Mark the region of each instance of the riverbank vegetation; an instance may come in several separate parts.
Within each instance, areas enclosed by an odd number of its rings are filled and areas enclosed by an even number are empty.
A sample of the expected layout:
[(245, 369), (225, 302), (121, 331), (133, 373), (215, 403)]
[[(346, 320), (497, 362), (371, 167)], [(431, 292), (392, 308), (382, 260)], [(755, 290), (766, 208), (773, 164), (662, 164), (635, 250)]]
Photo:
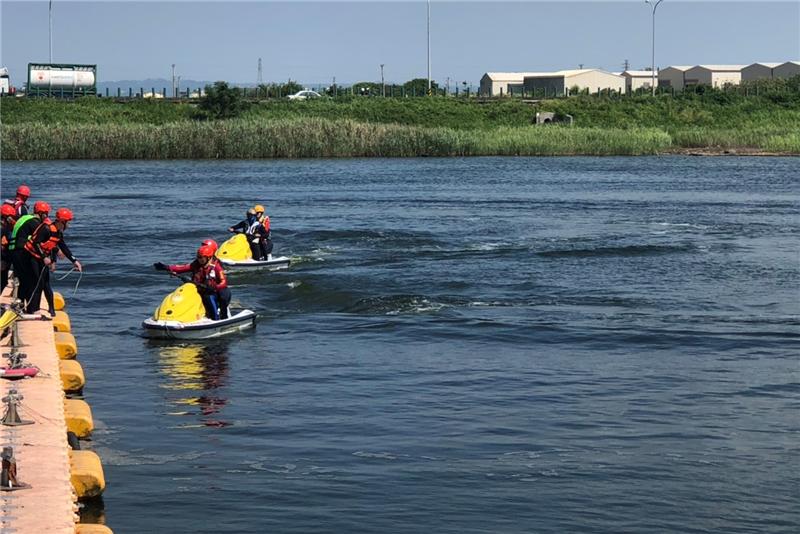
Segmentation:
[[(192, 103), (151, 100), (116, 101), (108, 98), (89, 98), (66, 101), (50, 99), (3, 99), (0, 103), (2, 159), (106, 158), (239, 158), (400, 156), (623, 154), (656, 154), (700, 149), (707, 151), (739, 150), (800, 154), (800, 83), (750, 96), (715, 90), (673, 95), (617, 97), (579, 96), (530, 102), (512, 98), (483, 102), (474, 98), (435, 97), (409, 98), (352, 97), (298, 101), (272, 99), (252, 102), (238, 110), (238, 118), (211, 120), (220, 113), (209, 115)], [(574, 117), (574, 126), (532, 124), (535, 114), (541, 110)]]

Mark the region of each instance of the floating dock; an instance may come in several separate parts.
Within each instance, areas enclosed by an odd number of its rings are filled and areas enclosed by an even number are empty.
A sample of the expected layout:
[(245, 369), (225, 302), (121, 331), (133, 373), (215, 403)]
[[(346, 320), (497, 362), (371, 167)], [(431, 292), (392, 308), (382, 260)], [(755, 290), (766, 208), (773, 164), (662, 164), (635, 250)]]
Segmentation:
[[(106, 486), (99, 457), (92, 451), (80, 450), (78, 438), (87, 437), (93, 429), (91, 410), (84, 400), (67, 396), (82, 391), (85, 380), (82, 368), (76, 360), (77, 349), (68, 316), (60, 310), (52, 320), (20, 319), (2, 331), (0, 367), (10, 368), (9, 355), (24, 356), (21, 360), (26, 369), (39, 369), (35, 376), (16, 380), (0, 379), (0, 396), (5, 414), (0, 429), (0, 446), (3, 452), (3, 475), (0, 487), (0, 533), (111, 533), (110, 529), (102, 525), (79, 524), (79, 500), (100, 496)], [(12, 301), (10, 288), (6, 288), (0, 296), (0, 304), (7, 305)], [(57, 307), (63, 307), (63, 298), (59, 298)]]

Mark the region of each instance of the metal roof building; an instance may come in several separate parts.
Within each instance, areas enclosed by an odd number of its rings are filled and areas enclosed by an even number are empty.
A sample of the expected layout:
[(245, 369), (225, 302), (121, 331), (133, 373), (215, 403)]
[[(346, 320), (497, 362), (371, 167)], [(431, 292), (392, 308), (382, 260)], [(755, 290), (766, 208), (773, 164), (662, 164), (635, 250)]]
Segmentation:
[(777, 66), (773, 70), (773, 78), (791, 78), (789, 77), (800, 75), (800, 61), (788, 61)]
[(482, 96), (503, 96), (511, 94), (513, 90), (521, 88), (525, 77), (543, 74), (538, 72), (487, 72), (481, 77), (479, 93)]
[(698, 65), (688, 69), (685, 73), (685, 85), (708, 85), (714, 87), (722, 87), (727, 84), (738, 85), (741, 81), (741, 72), (745, 65)]
[(741, 70), (741, 80), (746, 81), (762, 79), (771, 79), (773, 76), (773, 69), (781, 64), (780, 63), (768, 62), (758, 62), (747, 66)]
[(670, 66), (663, 69), (660, 69), (658, 73), (658, 86), (661, 87), (674, 88), (677, 90), (682, 90), (685, 85), (685, 72), (692, 68), (691, 66)]
[[(653, 71), (647, 70), (626, 70), (620, 74), (625, 78), (626, 84), (626, 89), (627, 93), (631, 93), (640, 88), (648, 88), (652, 87), (653, 79)], [(655, 73), (656, 84), (658, 83), (659, 73)]]
[(524, 77), (523, 87), (525, 91), (534, 94), (541, 92), (546, 95), (566, 95), (571, 88), (575, 87), (579, 90), (587, 90), (591, 93), (596, 93), (602, 90), (613, 90), (620, 93), (624, 93), (626, 85), (624, 77), (599, 69), (574, 69), (533, 75)]

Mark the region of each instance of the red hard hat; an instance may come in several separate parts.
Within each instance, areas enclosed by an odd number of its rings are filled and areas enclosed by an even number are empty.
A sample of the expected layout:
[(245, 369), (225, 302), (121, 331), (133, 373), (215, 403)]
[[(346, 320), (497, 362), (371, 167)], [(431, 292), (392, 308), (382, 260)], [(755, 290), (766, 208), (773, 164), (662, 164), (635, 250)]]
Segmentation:
[(206, 257), (210, 258), (214, 255), (214, 251), (212, 247), (208, 245), (203, 245), (198, 248), (197, 252), (197, 256), (200, 257)]
[(16, 210), (12, 205), (4, 203), (0, 209), (2, 216), (15, 216), (16, 214)]
[(56, 213), (56, 220), (69, 221), (73, 220), (73, 214), (71, 210), (67, 208), (59, 208)]
[(207, 239), (203, 241), (201, 245), (210, 247), (212, 250), (212, 254), (216, 253), (218, 249), (218, 245), (215, 240), (211, 239)]
[(42, 213), (49, 214), (51, 207), (47, 202), (43, 201), (38, 201), (34, 203), (33, 210), (34, 214)]
[(17, 189), (17, 195), (28, 197), (29, 197), (31, 193), (30, 188), (26, 185), (20, 185)]

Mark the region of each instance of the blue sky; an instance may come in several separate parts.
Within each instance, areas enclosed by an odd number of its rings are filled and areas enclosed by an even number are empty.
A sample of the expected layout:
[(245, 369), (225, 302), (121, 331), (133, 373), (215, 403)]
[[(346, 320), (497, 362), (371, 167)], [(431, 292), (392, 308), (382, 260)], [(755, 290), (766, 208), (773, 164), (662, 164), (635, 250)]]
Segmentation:
[[(169, 77), (172, 62), (183, 79), (255, 83), (258, 57), (262, 57), (265, 82), (292, 79), (307, 83), (349, 82), (380, 79), (380, 64), (384, 62), (387, 82), (426, 76), (426, 5), (425, 1), (295, 2), (155, 2), (73, 2), (54, 0), (54, 62), (97, 64), (99, 81)], [(650, 65), (651, 11), (644, 1), (591, 2), (490, 2), (433, 0), (432, 5), (432, 69), (434, 79), (476, 83), (485, 71), (535, 71), (587, 66), (620, 71), (626, 58), (634, 69)], [(742, 2), (665, 0), (658, 9), (656, 64), (742, 63), (800, 59), (800, 2)], [(0, 57), (18, 86), (24, 81), (28, 61), (48, 61), (48, 1), (3, 1), (0, 5)]]

